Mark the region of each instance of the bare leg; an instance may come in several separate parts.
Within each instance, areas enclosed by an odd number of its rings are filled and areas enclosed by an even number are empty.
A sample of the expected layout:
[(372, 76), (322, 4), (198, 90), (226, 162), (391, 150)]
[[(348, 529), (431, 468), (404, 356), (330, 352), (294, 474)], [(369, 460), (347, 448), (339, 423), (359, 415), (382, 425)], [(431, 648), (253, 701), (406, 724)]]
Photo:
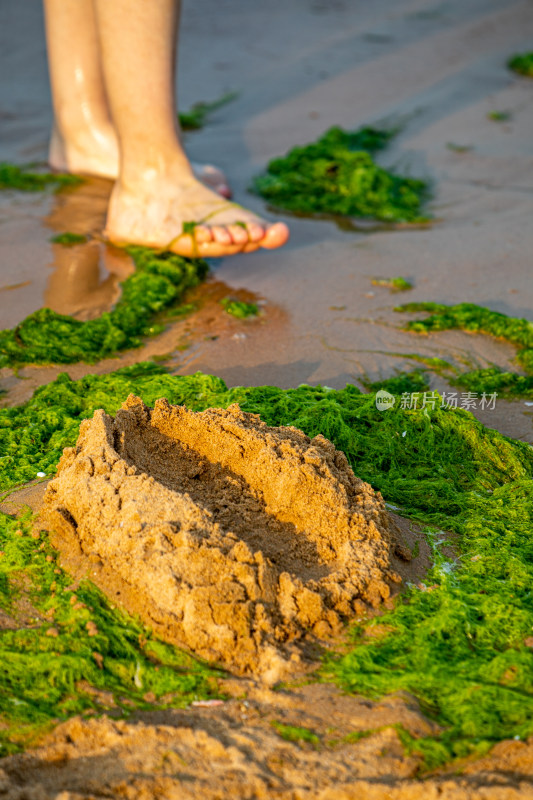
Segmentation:
[[(118, 139), (110, 115), (103, 76), (94, 0), (44, 0), (46, 23), (48, 57), (54, 108), (55, 121), (50, 143), (49, 162), (52, 167), (65, 171), (116, 179), (119, 171)], [(212, 165), (193, 164), (193, 170), (197, 178), (226, 197), (232, 196), (223, 172)]]
[(49, 67), (55, 118), (50, 147), (49, 159), (51, 166), (68, 171), (99, 175), (105, 177), (116, 177), (118, 162), (118, 142), (109, 112), (101, 65), (99, 41), (93, 0), (44, 0)]
[[(136, 243), (169, 248), (184, 255), (219, 256), (262, 247), (273, 248), (285, 244), (289, 229), (282, 223), (268, 224), (249, 211), (223, 200), (196, 179), (180, 142), (174, 98), (174, 63), (179, 4), (176, 0), (95, 0), (105, 82), (112, 118), (119, 138), (120, 174), (111, 197), (106, 230), (108, 237), (118, 243)], [(196, 223), (193, 231), (188, 223)]]

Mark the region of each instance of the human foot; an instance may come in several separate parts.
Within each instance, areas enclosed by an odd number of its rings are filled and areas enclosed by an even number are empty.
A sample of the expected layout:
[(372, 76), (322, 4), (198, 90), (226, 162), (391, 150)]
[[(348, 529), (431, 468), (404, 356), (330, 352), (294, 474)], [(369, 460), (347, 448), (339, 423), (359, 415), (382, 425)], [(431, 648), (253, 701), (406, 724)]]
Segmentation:
[(126, 185), (117, 180), (110, 199), (105, 234), (115, 244), (136, 244), (171, 250), (180, 255), (192, 257), (216, 257), (230, 255), (240, 252), (250, 252), (259, 248), (273, 249), (284, 245), (289, 237), (289, 230), (283, 222), (271, 224), (238, 205), (224, 200), (193, 177), (182, 174), (154, 177), (135, 184)]
[[(117, 180), (119, 169), (119, 158), (117, 137), (112, 125), (101, 130), (91, 129), (75, 141), (66, 142), (55, 125), (52, 132), (49, 148), (49, 163), (52, 168), (60, 171), (106, 178), (113, 180)], [(196, 178), (206, 186), (225, 198), (231, 198), (232, 193), (225, 175), (220, 169), (210, 164), (191, 162), (191, 167)]]

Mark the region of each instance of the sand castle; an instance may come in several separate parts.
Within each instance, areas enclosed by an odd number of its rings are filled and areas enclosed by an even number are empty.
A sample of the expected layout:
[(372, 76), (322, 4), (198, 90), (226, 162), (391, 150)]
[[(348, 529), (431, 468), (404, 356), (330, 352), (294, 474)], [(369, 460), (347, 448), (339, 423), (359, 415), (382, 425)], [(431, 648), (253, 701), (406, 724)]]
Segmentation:
[(389, 566), (393, 538), (382, 496), (354, 475), (343, 453), (321, 435), (311, 439), (295, 428), (270, 428), (256, 415), (242, 412), (237, 405), (197, 413), (160, 399), (152, 410), (131, 394), (114, 418), (99, 410), (82, 424), (77, 445), (64, 451), (56, 477), (48, 487), (42, 514), (69, 569), (94, 581), (114, 602), (142, 618), (161, 637), (242, 674), (253, 673), (275, 681), (292, 661), (300, 659), (298, 647), (307, 636), (323, 639), (338, 631), (342, 621), (382, 602), (390, 593), (390, 583), (398, 579)]

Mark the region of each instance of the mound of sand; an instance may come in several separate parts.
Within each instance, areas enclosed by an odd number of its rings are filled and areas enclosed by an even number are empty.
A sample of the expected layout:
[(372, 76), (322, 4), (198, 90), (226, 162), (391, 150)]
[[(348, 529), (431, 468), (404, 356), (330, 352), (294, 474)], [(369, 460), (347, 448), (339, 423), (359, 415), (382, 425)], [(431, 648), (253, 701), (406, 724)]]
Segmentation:
[(276, 681), (290, 662), (300, 660), (295, 644), (309, 634), (323, 639), (337, 631), (342, 621), (389, 597), (389, 582), (399, 580), (390, 567), (392, 536), (382, 496), (354, 475), (344, 455), (321, 435), (311, 439), (295, 428), (273, 428), (235, 406), (196, 413), (159, 399), (153, 411), (132, 395), (113, 418), (100, 411), (82, 424), (76, 447), (65, 449), (56, 477), (47, 488), (42, 515), (67, 568), (88, 576), (114, 601), (141, 618), (163, 638), (242, 674), (252, 672)]

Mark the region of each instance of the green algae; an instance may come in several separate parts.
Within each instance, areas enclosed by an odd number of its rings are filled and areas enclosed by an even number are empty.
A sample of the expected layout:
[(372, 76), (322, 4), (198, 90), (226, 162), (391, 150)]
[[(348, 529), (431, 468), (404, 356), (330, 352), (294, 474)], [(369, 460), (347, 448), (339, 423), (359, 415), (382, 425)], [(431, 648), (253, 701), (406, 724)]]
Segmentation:
[(271, 725), (281, 738), (289, 742), (302, 743), (306, 743), (312, 745), (315, 749), (320, 743), (320, 738), (316, 733), (305, 727), (289, 725), (276, 720), (272, 720)]
[(87, 242), (87, 236), (71, 232), (64, 232), (50, 238), (51, 243), (60, 244), (66, 246), (70, 246), (78, 244), (82, 244)]
[(0, 162), (0, 189), (12, 189), (20, 191), (33, 192), (42, 191), (49, 187), (53, 187), (57, 190), (78, 185), (83, 182), (83, 179), (75, 175), (65, 173), (53, 172), (36, 172), (31, 166), (17, 165), (6, 162)]
[[(424, 584), (413, 586), (377, 622), (391, 632), (371, 641), (364, 633), (372, 621), (351, 626), (352, 644), (346, 653), (327, 656), (321, 674), (324, 680), (334, 681), (345, 690), (374, 697), (396, 691), (408, 691), (418, 698), (424, 711), (443, 726), (442, 734), (416, 739), (405, 734), (405, 746), (423, 755), (427, 767), (473, 752), (482, 752), (502, 738), (533, 735), (533, 659), (529, 646), (533, 632), (533, 448), (486, 428), (467, 411), (429, 406), (419, 410), (393, 409), (378, 411), (374, 392), (365, 395), (351, 385), (340, 391), (304, 385), (289, 391), (270, 386), (228, 389), (219, 378), (200, 374), (173, 378), (152, 362), (74, 381), (65, 374), (37, 390), (31, 400), (19, 407), (0, 409), (0, 487), (5, 491), (42, 471), (52, 475), (64, 446), (75, 443), (80, 422), (100, 407), (113, 414), (130, 391), (139, 394), (150, 406), (160, 396), (197, 410), (239, 402), (243, 410), (256, 413), (269, 425), (294, 425), (311, 436), (322, 433), (345, 452), (356, 474), (381, 491), (386, 501), (401, 508), (401, 513), (425, 523), (436, 561)], [(48, 720), (87, 700), (75, 683), (63, 688), (48, 701), (44, 682), (36, 685), (33, 702)], [(53, 551), (39, 549), (31, 538), (11, 536), (12, 557), (23, 573), (32, 575), (34, 582), (46, 586), (41, 555)], [(13, 666), (14, 675), (7, 684), (0, 672), (0, 691), (12, 694), (29, 691), (31, 660), (37, 647), (31, 636), (23, 655)], [(454, 534), (455, 561), (450, 562), (441, 553), (448, 536), (443, 530)], [(411, 383), (388, 388), (424, 391), (425, 378), (410, 376)], [(104, 671), (89, 678), (105, 691), (114, 678)], [(25, 708), (8, 704), (3, 717), (16, 723)], [(95, 625), (104, 630), (112, 610), (100, 599), (102, 612)], [(0, 661), (11, 639), (13, 632), (0, 631)], [(131, 686), (134, 655), (124, 655)], [(27, 561), (17, 562), (20, 547), (27, 547)], [(92, 609), (97, 606), (92, 594), (82, 601)], [(6, 604), (14, 602), (8, 584)], [(82, 636), (82, 623), (74, 629)]]
[(451, 151), (456, 153), (463, 154), (472, 151), (475, 147), (472, 145), (462, 145), (452, 142), (448, 142), (446, 145), (447, 149), (451, 150)]
[[(533, 484), (530, 466), (526, 476), (499, 485), (496, 476), (485, 486), (473, 491), (469, 485), (459, 486), (455, 501), (446, 512), (446, 527), (461, 536), (460, 561), (455, 565), (444, 561), (433, 569), (422, 586), (411, 588), (393, 612), (380, 617), (380, 624), (393, 627), (391, 633), (377, 643), (365, 643), (362, 626), (356, 626), (353, 632), (354, 649), (345, 656), (330, 659), (325, 671), (346, 689), (376, 696), (393, 691), (407, 690), (418, 696), (424, 711), (446, 727), (442, 735), (417, 741), (417, 749), (425, 754), (427, 767), (483, 749), (502, 738), (526, 738), (532, 734), (533, 688), (533, 666), (530, 648), (526, 646), (532, 631), (533, 609), (531, 600)], [(434, 750), (430, 760), (424, 752), (423, 745)]]
[(510, 58), (507, 65), (511, 70), (519, 74), (524, 75), (529, 77), (533, 77), (533, 52), (528, 52), (530, 53), (518, 54)]
[(375, 277), (371, 279), (372, 285), (387, 288), (394, 292), (406, 291), (413, 288), (413, 283), (399, 275), (398, 277), (388, 278), (381, 278)]
[(423, 320), (409, 322), (406, 329), (426, 333), (457, 328), (471, 332), (487, 333), (498, 338), (502, 338), (527, 350), (533, 349), (533, 323), (525, 319), (510, 317), (500, 312), (493, 311), (485, 307), (470, 303), (464, 303), (453, 305), (423, 302), (405, 304), (394, 310), (406, 312), (416, 312), (421, 311), (430, 312), (431, 316)]
[[(135, 709), (186, 705), (196, 698), (216, 695), (216, 672), (190, 656), (155, 639), (137, 621), (118, 610), (89, 582), (83, 581), (74, 587), (71, 578), (57, 566), (57, 556), (43, 533), (37, 540), (32, 536), (32, 521), (30, 513), (17, 520), (0, 513), (0, 607), (12, 620), (13, 628), (0, 630), (0, 722), (0, 755), (20, 749), (53, 724), (76, 714), (89, 715), (107, 710), (118, 717)], [(31, 602), (31, 618), (17, 622), (21, 576), (24, 576), (24, 599)]]
[(44, 308), (35, 312), (14, 328), (0, 331), (0, 367), (15, 367), (22, 364), (67, 364), (82, 361), (93, 363), (124, 349), (141, 346), (142, 337), (158, 334), (163, 328), (151, 322), (155, 314), (180, 302), (186, 290), (195, 286), (207, 275), (208, 267), (204, 260), (185, 258), (169, 252), (163, 252), (137, 246), (131, 246), (126, 249), (135, 262), (136, 271), (121, 284), (121, 296), (115, 307), (97, 318), (83, 321)]
[(23, 405), (0, 409), (0, 492), (4, 492), (17, 485), (34, 479), (39, 471), (51, 476), (65, 446), (75, 445), (80, 421), (93, 415), (95, 409), (101, 408), (114, 415), (129, 393), (135, 392), (141, 395), (147, 404), (151, 405), (160, 397), (166, 397), (172, 403), (184, 404), (194, 409), (216, 406), (230, 398), (240, 399), (243, 390), (226, 390), (224, 382), (210, 376), (175, 378), (167, 374), (162, 366), (152, 362), (143, 362), (103, 375), (88, 375), (74, 382), (63, 372), (56, 380), (37, 389), (30, 400)]
[(428, 221), (421, 213), (422, 204), (429, 192), (425, 181), (396, 175), (377, 165), (371, 155), (385, 146), (395, 132), (364, 128), (352, 133), (334, 126), (315, 142), (305, 146), (293, 148), (286, 156), (269, 161), (266, 174), (254, 179), (252, 190), (266, 199), (275, 207), (298, 213), (335, 215), (372, 218), (388, 222), (415, 222)]
[(506, 122), (512, 120), (512, 113), (507, 111), (493, 111), (487, 113), (487, 118), (492, 121), (501, 122)]
[(469, 371), (452, 378), (453, 384), (479, 394), (490, 394), (495, 393), (509, 398), (533, 396), (533, 376), (524, 376), (513, 372), (505, 371), (497, 367), (489, 367)]
[(438, 373), (442, 373), (448, 370), (453, 371), (454, 367), (447, 361), (439, 357), (424, 356), (419, 354), (395, 353), (391, 353), (391, 355), (399, 356), (418, 362), (422, 364)]
[[(32, 519), (28, 513), (18, 520), (0, 512), (0, 608), (16, 618), (19, 577), (31, 585), (30, 595), (36, 619), (32, 626), (0, 631), (0, 718), (7, 726), (5, 730), (0, 726), (0, 753), (4, 754), (20, 748), (49, 725), (74, 714), (102, 711), (108, 703), (115, 713), (158, 705), (180, 706), (217, 692), (213, 680), (217, 673), (186, 654), (153, 638), (138, 622), (112, 607), (97, 589), (86, 581), (72, 591), (70, 576), (57, 568), (56, 555), (43, 532), (38, 542), (30, 536)], [(178, 385), (155, 364), (146, 363), (102, 376), (89, 376), (74, 383), (65, 374), (37, 391), (25, 405), (0, 410), (0, 492), (5, 492), (43, 472), (51, 476), (64, 447), (76, 441), (80, 421), (101, 407), (114, 414), (129, 391), (139, 391), (151, 404), (163, 394), (179, 402), (199, 403), (216, 397), (222, 386), (214, 379), (200, 387), (197, 380)], [(57, 635), (46, 634), (52, 629)]]
[(344, 736), (339, 740), (331, 740), (327, 743), (331, 746), (334, 746), (340, 743), (345, 744), (354, 744), (384, 729), (382, 728), (378, 728), (376, 729), (366, 729), (353, 731), (349, 733)]
[(364, 381), (363, 384), (368, 392), (376, 392), (380, 390), (384, 390), (395, 395), (401, 395), (405, 393), (417, 393), (428, 391), (429, 387), (429, 380), (425, 372), (421, 370), (414, 370), (410, 372), (402, 372), (395, 376), (382, 380), (372, 382)]
[(259, 307), (254, 303), (250, 303), (233, 299), (229, 297), (221, 299), (220, 303), (227, 313), (239, 319), (245, 319), (259, 314)]
[(507, 341), (518, 348), (516, 361), (523, 368), (527, 375), (502, 370), (496, 366), (460, 373), (444, 361), (440, 372), (445, 375), (445, 367), (449, 368), (448, 378), (452, 384), (467, 388), (472, 391), (490, 393), (496, 392), (508, 397), (529, 396), (533, 393), (533, 323), (523, 318), (514, 318), (478, 305), (467, 303), (452, 305), (432, 303), (408, 303), (394, 309), (400, 312), (429, 312), (430, 316), (421, 320), (412, 320), (405, 326), (406, 330), (424, 334), (451, 329), (460, 329), (465, 331), (490, 335)]
[(217, 100), (210, 103), (202, 102), (195, 103), (188, 112), (179, 112), (178, 117), (182, 130), (197, 130), (202, 128), (205, 124), (209, 115), (216, 110), (230, 102), (238, 96), (238, 92), (228, 92)]

